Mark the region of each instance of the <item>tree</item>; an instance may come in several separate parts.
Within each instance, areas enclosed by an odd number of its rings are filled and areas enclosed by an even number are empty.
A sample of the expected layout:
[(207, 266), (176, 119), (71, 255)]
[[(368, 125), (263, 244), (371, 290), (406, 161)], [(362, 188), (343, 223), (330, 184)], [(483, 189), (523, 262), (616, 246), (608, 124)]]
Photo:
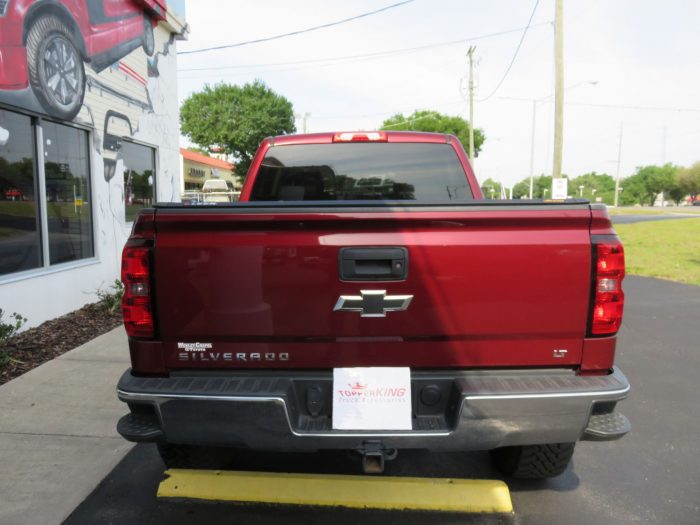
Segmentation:
[(678, 184), (678, 179), (676, 179), (674, 185), (667, 191), (668, 195), (674, 202), (677, 207), (680, 203), (687, 194), (681, 187), (679, 183)]
[(211, 156), (210, 153), (211, 153), (210, 148), (205, 148), (198, 146), (190, 146), (188, 149), (191, 151), (193, 151), (209, 157)]
[(501, 183), (490, 178), (488, 178), (481, 184), (481, 188), (485, 198), (490, 199), (501, 199)]
[(218, 146), (222, 152), (232, 155), (238, 159), (236, 172), (242, 175), (246, 173), (254, 154), (262, 140), (268, 136), (290, 133), (296, 131), (292, 104), (289, 100), (273, 91), (260, 81), (257, 80), (251, 84), (237, 86), (223, 83), (212, 86), (206, 85), (202, 91), (191, 95), (183, 102), (180, 113), (181, 132), (194, 143), (207, 150), (214, 146)]
[(625, 178), (621, 182), (620, 186), (621, 188), (619, 203), (622, 205), (626, 205), (637, 204), (642, 205), (646, 202), (647, 194), (645, 184), (639, 173)]
[(607, 174), (599, 174), (595, 172), (591, 172), (574, 178), (569, 181), (569, 194), (573, 197), (580, 197), (590, 199), (592, 202), (599, 198), (607, 204), (614, 204), (615, 179)]
[[(533, 186), (533, 199), (551, 197), (552, 179), (552, 175), (542, 175), (534, 177)], [(529, 177), (528, 179), (528, 198), (529, 196)]]
[[(468, 149), (470, 123), (461, 117), (444, 115), (435, 111), (417, 110), (407, 117), (400, 113), (394, 115), (386, 120), (381, 124), (380, 129), (385, 130), (397, 130), (431, 132), (451, 134), (455, 135), (466, 149)], [(485, 138), (483, 130), (476, 128), (474, 130), (474, 146), (475, 154), (477, 157)]]
[(669, 162), (662, 166), (650, 165), (637, 168), (637, 172), (632, 176), (623, 180), (623, 187), (625, 192), (633, 194), (638, 200), (640, 204), (646, 202), (652, 207), (659, 193), (669, 191), (673, 189), (675, 182), (678, 168)]
[[(552, 177), (549, 175), (541, 175), (533, 177), (533, 199), (551, 197), (552, 181)], [(530, 177), (528, 176), (513, 186), (513, 199), (529, 199), (530, 189)], [(571, 182), (569, 182), (569, 188), (571, 192)], [(568, 179), (568, 175), (563, 175), (563, 177)]]
[(529, 198), (529, 177), (517, 183), (513, 187), (513, 199)]
[(696, 200), (700, 192), (700, 162), (696, 162), (691, 166), (680, 171), (678, 178), (678, 185), (686, 194), (690, 196), (692, 200)]

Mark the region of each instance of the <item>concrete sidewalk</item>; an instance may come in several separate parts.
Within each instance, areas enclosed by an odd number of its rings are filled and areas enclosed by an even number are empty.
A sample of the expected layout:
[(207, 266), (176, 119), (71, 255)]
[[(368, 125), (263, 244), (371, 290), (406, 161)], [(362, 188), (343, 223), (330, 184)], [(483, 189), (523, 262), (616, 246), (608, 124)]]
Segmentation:
[(128, 410), (117, 398), (115, 389), (119, 376), (130, 366), (127, 339), (123, 327), (119, 327), (11, 381), (0, 387), (0, 523), (4, 525), (60, 524), (93, 490), (133, 446), (115, 432), (116, 421)]

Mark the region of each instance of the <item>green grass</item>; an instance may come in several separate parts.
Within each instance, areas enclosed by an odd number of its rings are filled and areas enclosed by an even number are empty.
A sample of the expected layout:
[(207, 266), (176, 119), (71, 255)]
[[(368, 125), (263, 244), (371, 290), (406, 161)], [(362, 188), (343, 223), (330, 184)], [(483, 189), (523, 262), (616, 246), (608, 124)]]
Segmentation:
[(126, 206), (125, 211), (126, 219), (125, 217), (126, 222), (133, 222), (140, 211), (149, 206), (138, 204), (134, 204)]
[[(89, 204), (83, 205), (83, 210), (76, 208), (73, 202), (48, 202), (47, 209), (49, 218), (58, 217), (72, 219), (89, 214)], [(8, 215), (18, 217), (34, 217), (36, 214), (36, 208), (33, 201), (0, 201), (0, 214)]]
[(654, 221), (615, 225), (615, 229), (624, 243), (627, 273), (636, 275), (656, 277), (700, 286), (700, 219), (690, 218), (676, 220)]
[(0, 201), (0, 214), (24, 217), (33, 217), (35, 214), (35, 206), (33, 201), (12, 201), (8, 200), (6, 201)]
[(8, 238), (17, 235), (18, 231), (18, 230), (11, 228), (0, 227), (0, 238), (6, 237)]

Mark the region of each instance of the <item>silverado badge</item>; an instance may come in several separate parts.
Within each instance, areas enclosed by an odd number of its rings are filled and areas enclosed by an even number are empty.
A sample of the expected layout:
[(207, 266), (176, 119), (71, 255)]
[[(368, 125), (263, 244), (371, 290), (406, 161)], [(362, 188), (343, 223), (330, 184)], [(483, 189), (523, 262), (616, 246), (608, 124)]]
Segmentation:
[(385, 290), (362, 290), (359, 296), (354, 296), (344, 295), (340, 296), (334, 308), (334, 311), (347, 311), (360, 312), (361, 317), (386, 317), (386, 312), (393, 311), (406, 311), (413, 298), (413, 295), (387, 295)]

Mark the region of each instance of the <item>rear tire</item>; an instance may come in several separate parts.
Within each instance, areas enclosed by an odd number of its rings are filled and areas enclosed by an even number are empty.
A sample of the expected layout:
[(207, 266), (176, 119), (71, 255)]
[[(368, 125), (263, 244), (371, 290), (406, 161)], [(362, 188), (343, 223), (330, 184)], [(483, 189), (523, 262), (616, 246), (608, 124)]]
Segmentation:
[(233, 451), (225, 448), (196, 446), (171, 443), (158, 443), (157, 446), (160, 457), (167, 468), (188, 468), (211, 469), (219, 469), (225, 467), (230, 462), (233, 457)]
[(560, 475), (565, 471), (574, 453), (575, 443), (562, 443), (558, 444), (551, 444), (505, 447), (496, 449), (491, 451), (492, 460), (497, 469), (506, 475), (518, 479), (543, 479)]

